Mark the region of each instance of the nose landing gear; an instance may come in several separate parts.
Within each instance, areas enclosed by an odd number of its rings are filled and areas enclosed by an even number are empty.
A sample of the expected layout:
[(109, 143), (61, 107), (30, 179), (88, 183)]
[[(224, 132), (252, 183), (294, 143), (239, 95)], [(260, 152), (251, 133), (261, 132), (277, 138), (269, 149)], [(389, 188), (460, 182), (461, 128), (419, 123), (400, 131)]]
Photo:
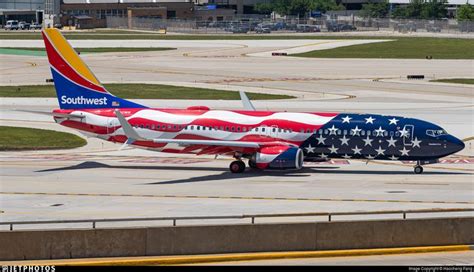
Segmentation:
[(414, 172), (415, 174), (419, 174), (423, 173), (423, 167), (418, 163), (414, 168)]

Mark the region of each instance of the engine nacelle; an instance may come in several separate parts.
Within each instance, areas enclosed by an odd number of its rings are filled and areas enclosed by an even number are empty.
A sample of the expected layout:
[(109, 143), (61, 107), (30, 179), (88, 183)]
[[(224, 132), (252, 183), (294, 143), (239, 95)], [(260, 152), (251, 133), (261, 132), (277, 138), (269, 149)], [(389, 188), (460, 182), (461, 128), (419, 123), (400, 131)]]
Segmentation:
[(264, 147), (259, 150), (252, 159), (256, 164), (257, 167), (261, 169), (301, 169), (303, 165), (303, 161), (304, 157), (301, 149), (296, 147), (282, 145), (278, 146)]

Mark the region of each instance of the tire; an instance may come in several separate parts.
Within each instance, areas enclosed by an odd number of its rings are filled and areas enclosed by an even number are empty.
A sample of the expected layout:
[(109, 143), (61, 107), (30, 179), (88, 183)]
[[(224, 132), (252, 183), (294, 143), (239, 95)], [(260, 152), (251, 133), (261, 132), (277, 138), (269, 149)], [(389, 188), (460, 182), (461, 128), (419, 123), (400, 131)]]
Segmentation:
[(239, 160), (235, 161), (234, 161), (230, 164), (229, 168), (232, 173), (241, 173), (245, 171), (245, 163)]
[(419, 174), (423, 173), (423, 167), (421, 166), (415, 166), (414, 171), (415, 174)]
[(253, 169), (258, 169), (256, 162), (252, 160), (249, 160), (248, 163), (249, 167)]

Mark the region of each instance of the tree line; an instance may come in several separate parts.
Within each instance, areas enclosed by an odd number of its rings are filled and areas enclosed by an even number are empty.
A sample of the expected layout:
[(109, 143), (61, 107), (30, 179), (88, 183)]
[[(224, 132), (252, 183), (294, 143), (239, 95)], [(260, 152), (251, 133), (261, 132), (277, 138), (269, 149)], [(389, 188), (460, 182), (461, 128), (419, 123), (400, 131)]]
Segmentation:
[[(401, 5), (393, 8), (387, 0), (380, 2), (370, 1), (362, 6), (361, 12), (361, 16), (375, 18), (384, 18), (388, 17), (395, 18), (420, 19), (439, 19), (447, 17), (447, 0), (411, 0), (409, 4), (405, 5)], [(289, 15), (303, 17), (307, 17), (311, 11), (318, 11), (322, 13), (329, 11), (345, 10), (344, 6), (334, 0), (271, 0), (264, 3), (255, 4), (255, 11), (262, 14), (268, 14), (275, 12), (281, 15)], [(457, 19), (460, 21), (474, 21), (474, 6), (468, 2), (457, 9)]]

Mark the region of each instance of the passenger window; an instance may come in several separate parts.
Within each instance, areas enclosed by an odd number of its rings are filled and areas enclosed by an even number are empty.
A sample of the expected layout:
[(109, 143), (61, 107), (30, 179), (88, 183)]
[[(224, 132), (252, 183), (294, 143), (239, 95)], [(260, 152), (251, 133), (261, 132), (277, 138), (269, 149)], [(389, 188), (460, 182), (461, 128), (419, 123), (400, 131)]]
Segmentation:
[(304, 133), (304, 129), (301, 129), (300, 132), (303, 133)]
[(168, 125), (168, 129), (171, 129), (172, 126), (170, 125)]
[(390, 136), (393, 137), (394, 136), (394, 132), (392, 131), (390, 131)]
[(385, 138), (386, 137), (388, 136), (388, 132), (386, 130), (384, 133)]
[(243, 132), (247, 132), (247, 128), (245, 127), (243, 127), (242, 130)]
[(237, 127), (237, 131), (240, 132), (241, 131), (241, 127)]
[(322, 135), (323, 131), (324, 130), (319, 130), (319, 134)]
[(176, 124), (175, 126), (174, 124), (173, 129), (176, 130), (177, 128)]
[(338, 129), (337, 131), (337, 135), (341, 135), (342, 133), (342, 131)]
[(140, 125), (140, 128), (144, 128), (144, 125)]
[(259, 131), (258, 128), (255, 128), (255, 131), (258, 132)]
[(146, 129), (149, 129), (149, 125), (146, 125)]
[(265, 128), (261, 128), (261, 131), (264, 132), (265, 132)]
[(361, 136), (365, 136), (365, 131), (363, 129), (361, 132)]
[(371, 131), (369, 129), (367, 132), (367, 136), (371, 136)]
[(152, 130), (155, 130), (155, 126), (154, 123), (151, 127)]
[(235, 131), (235, 127), (231, 127), (231, 130), (234, 131)]
[(311, 133), (311, 130), (309, 129), (308, 128), (306, 132), (308, 133)]
[(276, 128), (274, 128), (273, 127), (272, 132), (276, 132)]
[(324, 134), (328, 135), (326, 134), (328, 134), (328, 130), (326, 130), (328, 129), (324, 130)]
[(347, 130), (344, 130), (343, 133), (343, 135), (347, 135)]
[(200, 126), (197, 126), (196, 129), (199, 130), (200, 130)]

